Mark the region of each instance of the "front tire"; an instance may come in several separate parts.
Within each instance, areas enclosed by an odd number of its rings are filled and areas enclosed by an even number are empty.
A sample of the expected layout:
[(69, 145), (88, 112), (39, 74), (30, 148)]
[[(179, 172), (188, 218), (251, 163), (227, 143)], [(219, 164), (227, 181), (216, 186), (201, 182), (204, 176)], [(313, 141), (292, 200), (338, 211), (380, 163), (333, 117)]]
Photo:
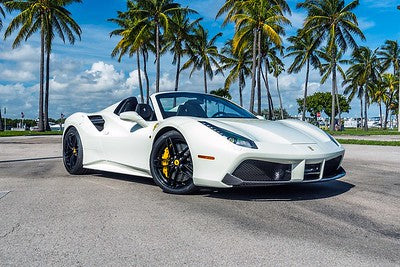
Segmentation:
[(78, 132), (75, 127), (70, 127), (64, 135), (63, 142), (63, 159), (64, 165), (68, 173), (75, 175), (84, 174), (86, 173), (86, 169), (83, 168), (83, 148), (81, 140)]
[(197, 189), (193, 182), (193, 164), (189, 148), (184, 138), (179, 132), (173, 130), (164, 134), (159, 138), (154, 143), (150, 158), (150, 170), (155, 182), (164, 192), (174, 194), (189, 194), (193, 192)]

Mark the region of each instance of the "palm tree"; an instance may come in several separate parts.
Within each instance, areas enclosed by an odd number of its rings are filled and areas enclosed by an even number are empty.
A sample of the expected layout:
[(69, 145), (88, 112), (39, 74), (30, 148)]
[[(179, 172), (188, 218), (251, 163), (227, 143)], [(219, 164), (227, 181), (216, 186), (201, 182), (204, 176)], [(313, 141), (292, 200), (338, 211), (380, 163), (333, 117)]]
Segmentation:
[[(227, 12), (223, 25), (227, 24), (230, 21), (235, 22), (235, 35), (233, 39), (233, 47), (236, 54), (236, 49), (247, 49), (248, 44), (252, 43), (252, 80), (250, 102), (250, 111), (254, 113), (254, 102), (256, 82), (256, 67), (258, 67), (258, 81), (260, 85), (261, 53), (261, 35), (264, 35), (264, 38), (268, 39), (277, 45), (281, 45), (281, 39), (279, 35), (283, 30), (282, 25), (291, 23), (283, 15), (284, 11), (290, 13), (290, 9), (285, 0), (226, 0), (225, 4), (221, 8), (216, 15), (218, 17)], [(259, 58), (257, 58), (257, 50)]]
[(273, 75), (276, 79), (276, 86), (279, 99), (280, 107), (280, 111), (281, 119), (284, 119), (284, 116), (282, 99), (279, 86), (279, 75), (286, 70), (284, 68), (284, 63), (279, 59), (271, 62), (271, 66), (273, 70)]
[[(5, 13), (1, 5), (0, 6), (0, 15), (4, 17), (2, 18), (5, 18)], [(3, 23), (1, 17), (0, 18), (0, 31), (2, 29)]]
[(311, 66), (315, 69), (319, 67), (320, 63), (318, 56), (316, 52), (320, 39), (313, 38), (312, 34), (306, 34), (302, 35), (300, 31), (298, 31), (296, 36), (293, 36), (287, 39), (292, 45), (287, 48), (288, 53), (285, 57), (294, 57), (293, 62), (288, 69), (288, 74), (300, 72), (303, 67), (306, 66), (306, 73), (304, 90), (303, 103), (302, 116), (302, 120), (305, 121), (306, 108), (307, 104), (306, 101), (308, 93), (308, 84), (309, 80), (310, 66)]
[(381, 68), (379, 60), (377, 56), (377, 50), (372, 51), (370, 48), (361, 46), (352, 53), (352, 57), (350, 61), (351, 65), (347, 72), (352, 73), (353, 77), (356, 77), (359, 86), (363, 87), (364, 99), (364, 129), (368, 131), (368, 107), (370, 99), (369, 97), (371, 85), (379, 81)]
[[(393, 74), (395, 77), (397, 73), (397, 79), (400, 79), (400, 47), (397, 41), (387, 40), (378, 53), (379, 54), (383, 64), (383, 71), (387, 70), (391, 65), (393, 68)], [(400, 133), (400, 106), (399, 104), (398, 114), (398, 130)], [(399, 102), (400, 104), (400, 92), (399, 94)], [(399, 84), (399, 92), (400, 90), (400, 82)]]
[[(347, 64), (349, 60), (343, 60), (342, 58), (344, 54), (343, 50), (338, 51), (337, 47), (335, 45), (330, 52), (328, 47), (324, 47), (320, 50), (316, 51), (316, 53), (323, 62), (320, 63), (320, 72), (322, 76), (321, 80), (321, 84), (325, 83), (329, 77), (334, 76), (336, 82), (336, 75), (337, 71), (341, 75), (343, 80), (346, 80), (346, 75), (344, 71), (341, 66), (341, 64)], [(332, 101), (332, 104), (335, 104), (335, 100), (336, 98), (339, 117), (339, 126), (341, 119), (341, 113), (338, 96), (338, 91), (337, 86), (334, 86), (335, 90), (333, 93), (334, 101)], [(336, 112), (334, 106), (331, 116), (335, 117)], [(333, 55), (334, 59), (331, 59)]]
[(191, 34), (195, 28), (202, 19), (200, 18), (192, 21), (187, 17), (187, 13), (185, 10), (181, 10), (174, 13), (171, 19), (171, 23), (172, 29), (168, 37), (170, 44), (171, 48), (170, 50), (173, 54), (173, 65), (176, 65), (176, 70), (175, 85), (174, 90), (178, 92), (179, 82), (179, 78), (181, 70), (181, 59), (185, 52), (185, 47), (189, 42), (193, 42), (193, 38), (195, 38)]
[(381, 130), (382, 128), (384, 123), (383, 122), (382, 103), (382, 102), (386, 102), (387, 95), (381, 81), (379, 81), (375, 83), (370, 83), (368, 87), (368, 90), (370, 90), (371, 100), (371, 102), (377, 103), (379, 107), (380, 125)]
[(394, 75), (389, 73), (386, 73), (381, 76), (382, 82), (381, 86), (385, 89), (384, 90), (386, 96), (387, 97), (383, 98), (385, 106), (385, 111), (384, 122), (383, 126), (385, 130), (386, 129), (388, 120), (389, 111), (393, 108), (394, 104), (393, 102), (395, 94), (396, 88), (398, 88), (399, 81)]
[(186, 46), (186, 51), (189, 56), (188, 61), (183, 65), (182, 70), (192, 67), (190, 74), (190, 78), (195, 70), (203, 69), (204, 89), (206, 94), (208, 92), (207, 79), (207, 75), (211, 80), (214, 74), (213, 67), (216, 67), (216, 73), (223, 71), (218, 61), (218, 59), (220, 56), (217, 46), (215, 45), (216, 41), (223, 33), (218, 33), (209, 40), (208, 35), (208, 31), (204, 29), (200, 24), (194, 29), (194, 35), (193, 42)]
[[(265, 67), (265, 76), (261, 66), (258, 72), (262, 74), (263, 79), (266, 89), (268, 104), (268, 119), (273, 119), (274, 115), (274, 110), (268, 76), (269, 73), (274, 73), (274, 69), (273, 67), (274, 61), (277, 66), (279, 65), (283, 65), (283, 63), (279, 57), (278, 52), (282, 57), (283, 53), (283, 47), (274, 46), (268, 39), (264, 39), (264, 40), (261, 44), (261, 58), (264, 63)], [(261, 85), (259, 82), (258, 87), (258, 100), (259, 98), (258, 109), (260, 115), (261, 113)]]
[[(171, 0), (137, 0), (137, 8), (129, 10), (133, 16), (137, 16), (141, 18), (137, 25), (138, 31), (137, 38), (141, 39), (143, 34), (150, 28), (154, 33), (155, 40), (156, 70), (156, 92), (159, 92), (160, 76), (160, 64), (161, 48), (160, 44), (161, 42), (160, 38), (161, 30), (163, 30), (164, 35), (169, 32), (170, 16), (172, 16), (174, 12), (182, 10), (179, 3), (175, 3)], [(185, 7), (185, 11), (189, 13), (193, 13), (194, 11)]]
[[(47, 131), (51, 130), (49, 123), (49, 101), (50, 79), (50, 60), (52, 48), (52, 42), (57, 34), (64, 44), (67, 38), (70, 44), (74, 44), (77, 38), (81, 39), (82, 30), (76, 22), (71, 16), (72, 15), (64, 6), (74, 2), (79, 3), (83, 2), (80, 0), (72, 0), (68, 1), (62, 0), (64, 1), (59, 1), (58, 5), (54, 3), (48, 14), (48, 23), (46, 26), (45, 48), (46, 52), (45, 81), (44, 104), (44, 125)], [(33, 27), (32, 33), (36, 31)]]
[(251, 61), (250, 50), (241, 50), (236, 53), (233, 52), (232, 44), (232, 40), (228, 40), (222, 50), (221, 58), (222, 70), (230, 70), (225, 80), (224, 89), (228, 90), (235, 81), (238, 80), (239, 96), (239, 102), (242, 107), (243, 105), (243, 89), (246, 84), (246, 78), (251, 74), (251, 70), (250, 65)]
[(116, 57), (118, 54), (118, 61), (120, 62), (123, 56), (128, 53), (130, 58), (131, 57), (136, 54), (136, 60), (138, 76), (140, 96), (141, 98), (141, 103), (144, 103), (144, 95), (141, 75), (140, 54), (140, 47), (143, 42), (147, 40), (147, 35), (142, 34), (142, 39), (139, 40), (136, 38), (138, 34), (136, 27), (140, 19), (132, 15), (129, 11), (131, 9), (136, 9), (137, 5), (133, 1), (128, 1), (127, 6), (128, 12), (122, 12), (118, 11), (118, 15), (117, 18), (108, 19), (108, 21), (112, 22), (118, 25), (120, 28), (114, 30), (110, 33), (110, 37), (117, 35), (121, 37), (120, 41), (116, 45), (111, 54), (112, 57)]
[(44, 85), (44, 72), (45, 66), (44, 59), (46, 50), (48, 56), (46, 61), (49, 63), (51, 48), (51, 42), (55, 36), (54, 31), (64, 40), (66, 34), (70, 43), (75, 42), (75, 35), (80, 36), (81, 32), (80, 28), (71, 17), (71, 13), (65, 9), (65, 6), (74, 2), (81, 2), (81, 0), (69, 0), (47, 1), (29, 0), (25, 1), (11, 0), (3, 3), (9, 12), (18, 11), (20, 12), (10, 23), (4, 34), (5, 38), (9, 37), (16, 29), (20, 29), (16, 36), (12, 46), (14, 48), (18, 47), (22, 41), (30, 38), (36, 31), (40, 30), (41, 36), (40, 74), (39, 105), (39, 131), (44, 131), (43, 103)]
[(224, 88), (220, 88), (216, 90), (213, 90), (209, 93), (215, 95), (231, 100), (232, 98), (232, 96), (230, 94), (228, 89)]
[(356, 95), (360, 100), (360, 111), (361, 125), (363, 125), (363, 115), (364, 117), (363, 108), (363, 104), (364, 90), (363, 85), (360, 81), (358, 74), (358, 73), (351, 68), (349, 68), (346, 72), (346, 78), (343, 82), (342, 85), (344, 88), (344, 94), (349, 96), (348, 97), (348, 101), (351, 102), (354, 98)]
[(332, 78), (332, 93), (331, 130), (334, 130), (335, 115), (335, 98), (337, 91), (336, 58), (335, 54), (339, 48), (345, 52), (349, 46), (354, 49), (358, 46), (353, 36), (359, 37), (363, 40), (366, 40), (364, 35), (358, 26), (356, 15), (352, 12), (359, 4), (358, 0), (352, 1), (346, 5), (344, 0), (306, 0), (304, 2), (297, 4), (297, 7), (306, 9), (308, 14), (304, 25), (303, 34), (313, 34), (314, 38), (322, 40), (327, 39), (327, 52), (331, 52)]
[[(254, 101), (256, 82), (258, 83), (258, 89), (259, 95), (258, 100), (258, 113), (261, 114), (261, 92), (261, 75), (262, 49), (262, 40), (266, 39), (277, 46), (281, 46), (282, 41), (280, 34), (284, 33), (282, 25), (290, 24), (290, 21), (284, 16), (284, 12), (290, 10), (285, 1), (250, 0), (246, 0), (242, 1), (237, 1), (232, 8), (232, 10), (237, 10), (236, 14), (232, 15), (229, 20), (235, 22), (236, 31), (233, 40), (233, 48), (235, 52), (239, 49), (246, 49), (246, 46), (252, 41), (253, 45), (252, 80), (250, 104), (250, 111), (254, 113)], [(256, 75), (256, 67), (258, 71)]]

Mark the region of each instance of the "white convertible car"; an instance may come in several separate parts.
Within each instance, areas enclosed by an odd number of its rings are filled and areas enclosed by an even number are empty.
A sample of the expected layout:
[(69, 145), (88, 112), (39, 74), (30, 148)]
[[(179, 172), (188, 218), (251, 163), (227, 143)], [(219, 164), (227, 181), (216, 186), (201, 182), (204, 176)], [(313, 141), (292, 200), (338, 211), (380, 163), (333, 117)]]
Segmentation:
[(199, 187), (227, 188), (237, 186), (263, 186), (277, 184), (300, 183), (326, 181), (343, 177), (345, 172), (341, 165), (345, 150), (333, 137), (316, 127), (298, 120), (269, 121), (256, 117), (246, 110), (227, 100), (213, 95), (189, 92), (164, 92), (151, 95), (150, 104), (139, 104), (135, 97), (130, 97), (103, 110), (95, 113), (75, 113), (66, 120), (63, 138), (63, 151), (64, 165), (70, 174), (83, 174), (88, 169), (150, 177), (167, 193), (187, 194)]

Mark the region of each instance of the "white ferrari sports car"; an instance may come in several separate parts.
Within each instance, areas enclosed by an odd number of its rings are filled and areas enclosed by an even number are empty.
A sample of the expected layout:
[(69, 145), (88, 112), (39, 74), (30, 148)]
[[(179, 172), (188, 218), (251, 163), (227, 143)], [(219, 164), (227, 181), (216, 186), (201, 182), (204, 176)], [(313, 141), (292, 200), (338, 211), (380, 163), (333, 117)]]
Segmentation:
[(135, 97), (130, 97), (103, 110), (95, 113), (75, 113), (66, 120), (63, 138), (63, 157), (65, 167), (70, 174), (83, 174), (88, 169), (150, 177), (167, 193), (186, 194), (202, 187), (228, 188), (238, 186), (262, 186), (278, 184), (301, 183), (326, 181), (343, 177), (345, 172), (341, 165), (345, 150), (333, 137), (316, 127), (307, 123), (292, 119), (276, 121), (269, 121), (255, 116), (239, 106), (225, 99), (212, 95), (189, 92), (163, 92), (152, 95), (149, 104), (140, 104)]

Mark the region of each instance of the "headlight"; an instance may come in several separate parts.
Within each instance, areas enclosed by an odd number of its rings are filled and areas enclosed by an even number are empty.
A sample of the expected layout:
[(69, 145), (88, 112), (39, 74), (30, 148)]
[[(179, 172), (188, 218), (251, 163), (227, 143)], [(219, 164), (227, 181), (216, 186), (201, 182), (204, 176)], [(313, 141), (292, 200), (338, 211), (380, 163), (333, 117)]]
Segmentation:
[(333, 142), (339, 147), (340, 147), (340, 145), (335, 139), (333, 136), (326, 132), (325, 131), (326, 134), (331, 140)]
[(258, 148), (255, 143), (251, 140), (247, 138), (233, 132), (223, 129), (212, 124), (204, 121), (198, 121), (201, 123), (219, 134), (227, 138), (227, 140), (239, 146), (255, 149), (259, 149)]

